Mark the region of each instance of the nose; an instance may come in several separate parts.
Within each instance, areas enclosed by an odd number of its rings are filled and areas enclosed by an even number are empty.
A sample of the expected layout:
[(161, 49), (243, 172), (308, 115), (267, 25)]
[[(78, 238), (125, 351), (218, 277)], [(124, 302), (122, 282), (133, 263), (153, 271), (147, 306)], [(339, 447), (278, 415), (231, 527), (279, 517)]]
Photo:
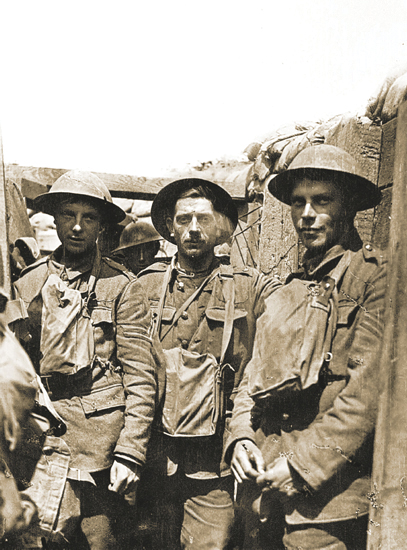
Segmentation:
[(196, 216), (193, 216), (192, 218), (188, 229), (190, 234), (197, 233), (198, 233), (200, 229), (199, 226)]
[(73, 229), (73, 231), (78, 232), (82, 230), (82, 215), (78, 213), (75, 218), (75, 223)]
[(309, 202), (307, 202), (304, 207), (304, 209), (301, 216), (302, 218), (307, 219), (315, 218), (316, 217), (316, 213), (311, 203)]
[(144, 261), (144, 252), (143, 247), (140, 247), (139, 252), (139, 261), (142, 262)]

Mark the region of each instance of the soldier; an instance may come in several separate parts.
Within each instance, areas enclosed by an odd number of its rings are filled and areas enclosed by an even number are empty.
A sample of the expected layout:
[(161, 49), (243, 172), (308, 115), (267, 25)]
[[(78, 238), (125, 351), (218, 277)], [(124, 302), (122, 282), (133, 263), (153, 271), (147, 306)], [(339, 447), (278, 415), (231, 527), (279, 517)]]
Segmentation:
[(51, 435), (45, 440), (44, 451), (28, 492), (39, 508), (39, 523), (25, 540), (25, 547), (41, 547), (41, 539), (58, 548), (66, 548), (79, 536), (86, 540), (86, 548), (99, 549), (119, 549), (115, 523), (123, 507), (124, 495), (134, 491), (145, 456), (155, 409), (157, 384), (155, 362), (152, 355), (151, 330), (151, 314), (140, 287), (134, 276), (112, 260), (102, 257), (98, 249), (97, 240), (102, 230), (104, 220), (117, 223), (124, 219), (125, 213), (113, 203), (108, 190), (97, 176), (89, 172), (69, 171), (59, 178), (48, 193), (37, 197), (34, 204), (38, 209), (54, 215), (58, 236), (62, 244), (55, 252), (26, 269), (16, 284), (17, 293), (26, 311), (17, 327), (17, 334), (25, 346), (50, 396), (56, 410), (66, 423), (67, 429), (65, 435), (58, 437)]
[(120, 237), (119, 247), (111, 253), (113, 258), (122, 263), (136, 275), (155, 261), (154, 259), (160, 248), (160, 236), (154, 228), (149, 223), (136, 221), (138, 222), (132, 222), (125, 227)]
[(229, 238), (237, 225), (237, 210), (229, 194), (219, 186), (209, 181), (194, 178), (174, 181), (159, 192), (152, 205), (152, 220), (158, 232), (167, 240), (177, 245), (178, 251), (171, 261), (155, 263), (139, 274), (139, 280), (152, 307), (155, 327), (165, 351), (166, 365), (166, 391), (162, 412), (151, 442), (147, 464), (142, 483), (144, 489), (139, 501), (139, 509), (150, 504), (157, 522), (153, 548), (190, 548), (196, 550), (203, 548), (226, 548), (230, 539), (234, 520), (233, 499), (233, 478), (223, 459), (223, 443), (233, 405), (234, 394), (251, 354), (256, 320), (261, 313), (264, 300), (279, 284), (249, 267), (235, 268), (225, 263), (225, 258), (215, 257), (214, 248)]
[(253, 357), (246, 370), (245, 378), (236, 397), (227, 452), (235, 478), (246, 486), (246, 502), (257, 515), (256, 529), (248, 530), (244, 548), (281, 548), (281, 542), (272, 537), (281, 510), (283, 514), (284, 548), (291, 550), (300, 548), (341, 550), (365, 548), (369, 505), (370, 479), (378, 387), (377, 381), (378, 367), (377, 361), (383, 326), (386, 264), (382, 253), (369, 244), (363, 245), (354, 225), (355, 212), (376, 206), (380, 199), (380, 193), (374, 184), (363, 177), (355, 160), (343, 150), (333, 146), (321, 145), (306, 149), (297, 156), (286, 171), (270, 181), (269, 190), (279, 200), (291, 206), (293, 224), (306, 249), (301, 272), (290, 275), (283, 287), (266, 300), (266, 309), (257, 326)]
[(35, 506), (29, 498), (22, 498), (18, 490), (22, 481), (29, 483), (30, 477), (27, 472), (18, 467), (18, 457), (19, 447), (22, 437), (23, 427), (35, 428), (35, 434), (42, 435), (40, 428), (31, 414), (34, 409), (38, 390), (35, 371), (27, 355), (21, 347), (7, 326), (4, 312), (7, 301), (7, 297), (0, 287), (0, 548), (11, 548), (13, 543), (11, 539), (19, 532), (27, 528), (35, 512)]

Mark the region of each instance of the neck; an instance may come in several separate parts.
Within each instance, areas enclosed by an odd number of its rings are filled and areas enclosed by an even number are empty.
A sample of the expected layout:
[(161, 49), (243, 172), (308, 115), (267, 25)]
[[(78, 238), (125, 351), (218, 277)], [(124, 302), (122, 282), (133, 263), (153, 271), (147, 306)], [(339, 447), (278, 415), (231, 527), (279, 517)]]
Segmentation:
[(178, 261), (179, 267), (187, 272), (194, 273), (208, 271), (215, 257), (213, 253), (204, 257), (196, 257), (184, 256), (178, 253)]
[(96, 254), (96, 247), (92, 252), (88, 252), (85, 254), (78, 255), (74, 255), (70, 254), (63, 247), (61, 258), (61, 263), (68, 269), (79, 271), (85, 271), (92, 267)]

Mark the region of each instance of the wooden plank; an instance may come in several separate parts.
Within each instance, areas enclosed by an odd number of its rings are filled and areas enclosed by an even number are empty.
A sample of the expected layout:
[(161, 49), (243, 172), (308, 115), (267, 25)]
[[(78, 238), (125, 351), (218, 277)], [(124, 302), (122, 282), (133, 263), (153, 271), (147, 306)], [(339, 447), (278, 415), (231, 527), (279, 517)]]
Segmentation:
[(1, 261), (0, 270), (0, 285), (10, 297), (11, 295), (11, 276), (10, 269), (9, 246), (8, 234), (7, 211), (6, 186), (5, 167), (4, 165), (2, 137), (0, 132), (0, 263)]
[(263, 273), (277, 275), (284, 281), (289, 274), (298, 269), (298, 238), (291, 219), (291, 212), (290, 207), (275, 199), (268, 190), (265, 191), (260, 240), (259, 253), (259, 267)]
[(389, 285), (386, 300), (385, 329), (380, 360), (380, 378), (377, 384), (381, 391), (378, 404), (378, 416), (375, 439), (373, 473), (373, 491), (368, 497), (372, 504), (370, 518), (368, 541), (368, 550), (398, 550), (406, 547), (407, 533), (407, 372), (406, 364), (407, 350), (407, 287), (405, 283), (407, 274), (407, 102), (399, 108), (395, 157), (393, 193), (394, 197), (391, 214)]
[[(108, 187), (113, 196), (117, 197), (137, 199), (152, 200), (161, 189), (170, 182), (183, 177), (196, 177), (211, 180), (225, 188), (231, 195), (234, 200), (241, 201), (245, 200), (246, 171), (248, 170), (248, 163), (241, 163), (235, 162), (229, 169), (227, 165), (213, 166), (206, 170), (198, 170), (187, 172), (172, 173), (170, 177), (151, 178), (117, 174), (112, 174), (95, 172)], [(63, 169), (24, 167), (16, 165), (8, 165), (8, 175), (29, 189), (30, 195), (35, 188), (35, 184), (48, 188), (64, 173), (69, 170)]]
[(383, 125), (382, 130), (383, 135), (382, 140), (382, 148), (378, 184), (380, 188), (388, 186), (393, 183), (395, 152), (397, 125), (397, 118), (396, 118)]
[(373, 124), (370, 120), (365, 117), (358, 118), (354, 116), (344, 115), (341, 121), (327, 137), (326, 144), (333, 145), (342, 148), (354, 157), (359, 163), (363, 172), (363, 175), (373, 182), (377, 183), (378, 179), (382, 132), (381, 127)]
[(389, 242), (392, 200), (392, 187), (390, 187), (382, 190), (383, 197), (379, 205), (375, 209), (373, 228), (373, 233), (372, 242), (379, 248), (383, 250), (387, 248)]

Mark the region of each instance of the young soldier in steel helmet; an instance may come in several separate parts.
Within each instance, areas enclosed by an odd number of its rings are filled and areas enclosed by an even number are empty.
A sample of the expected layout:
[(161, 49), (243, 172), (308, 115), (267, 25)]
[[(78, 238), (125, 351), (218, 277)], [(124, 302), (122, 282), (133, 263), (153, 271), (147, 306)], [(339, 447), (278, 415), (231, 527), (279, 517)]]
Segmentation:
[[(53, 215), (61, 245), (55, 252), (26, 269), (15, 285), (25, 311), (17, 327), (17, 332), (45, 386), (56, 410), (68, 426), (65, 435), (58, 437), (50, 435), (45, 442), (44, 452), (28, 492), (39, 508), (39, 522), (26, 538), (25, 547), (41, 547), (41, 538), (60, 549), (75, 543), (77, 536), (86, 540), (87, 547), (97, 550), (119, 548), (116, 530), (116, 520), (121, 514), (125, 495), (135, 490), (144, 460), (155, 408), (157, 384), (150, 334), (151, 315), (139, 284), (132, 275), (118, 264), (100, 255), (97, 242), (105, 220), (120, 222), (126, 214), (113, 203), (108, 189), (95, 174), (71, 170), (60, 177), (48, 193), (40, 196), (35, 201), (36, 208)], [(66, 320), (70, 314), (74, 321)]]
[[(279, 285), (252, 268), (227, 265), (226, 260), (215, 256), (214, 248), (232, 235), (237, 223), (237, 211), (231, 197), (224, 189), (210, 181), (194, 178), (175, 181), (162, 189), (153, 202), (151, 216), (157, 231), (166, 239), (179, 247), (176, 256), (169, 262), (155, 263), (139, 274), (139, 280), (153, 310), (153, 319), (167, 359), (167, 377), (164, 404), (154, 429), (147, 463), (141, 483), (138, 506), (141, 512), (150, 505), (156, 524), (153, 534), (154, 548), (169, 549), (182, 547), (197, 550), (205, 548), (225, 549), (230, 542), (234, 521), (233, 494), (233, 478), (223, 459), (223, 443), (233, 405), (234, 392), (240, 381), (251, 352), (256, 320), (261, 313), (264, 299)], [(219, 392), (223, 396), (219, 401), (211, 392), (213, 360), (224, 368), (218, 371)], [(216, 403), (225, 404), (224, 410), (218, 409)]]
[(136, 275), (141, 271), (153, 263), (160, 248), (160, 241), (161, 237), (152, 225), (141, 221), (129, 223), (124, 229), (120, 237), (119, 247), (112, 251), (111, 256), (116, 260), (122, 263)]
[[(306, 250), (301, 271), (290, 276), (283, 287), (267, 300), (265, 312), (258, 324), (253, 357), (246, 370), (245, 379), (236, 397), (227, 452), (237, 482), (243, 483), (254, 513), (245, 517), (253, 523), (245, 541), (245, 548), (325, 549), (340, 550), (365, 548), (368, 523), (370, 482), (378, 389), (378, 356), (383, 326), (386, 264), (382, 253), (369, 244), (363, 244), (354, 226), (355, 212), (376, 206), (381, 199), (377, 187), (363, 176), (355, 160), (343, 150), (333, 146), (321, 145), (304, 149), (286, 170), (270, 181), (269, 190), (279, 200), (290, 205), (294, 226)], [(321, 357), (323, 366), (315, 372), (306, 371), (302, 365), (288, 364), (283, 372), (278, 370), (284, 360), (285, 341), (276, 336), (283, 330), (273, 322), (289, 306), (282, 300), (278, 309), (273, 298), (286, 296), (301, 281), (310, 289), (318, 302), (319, 312), (324, 305), (328, 311), (323, 326), (315, 326), (317, 317), (314, 313), (303, 333), (304, 341), (314, 345), (322, 333), (323, 345), (330, 339), (329, 351)], [(305, 366), (316, 348), (310, 344), (301, 359)], [(278, 540), (276, 526), (279, 522), (282, 531)], [(280, 357), (279, 366), (273, 359)], [(262, 493), (254, 491), (255, 484)]]

